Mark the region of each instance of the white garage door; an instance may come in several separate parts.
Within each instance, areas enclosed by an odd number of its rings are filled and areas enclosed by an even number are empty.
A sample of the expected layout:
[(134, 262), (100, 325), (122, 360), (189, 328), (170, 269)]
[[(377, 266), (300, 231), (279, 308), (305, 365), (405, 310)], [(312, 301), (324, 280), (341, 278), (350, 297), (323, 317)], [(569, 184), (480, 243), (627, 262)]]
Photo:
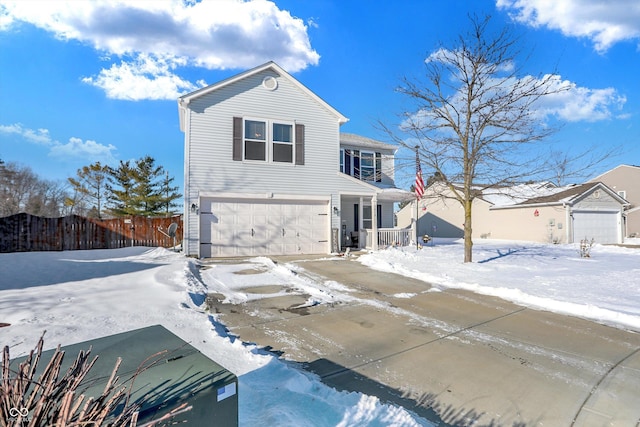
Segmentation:
[(611, 243), (620, 243), (620, 231), (619, 216), (618, 212), (609, 212), (587, 211), (579, 212), (573, 211), (574, 235), (574, 242), (578, 242), (583, 239), (589, 240), (594, 239), (596, 243), (604, 244)]
[(239, 200), (206, 198), (202, 200), (200, 215), (200, 257), (244, 256), (327, 253), (329, 249), (328, 237), (329, 233), (328, 201), (257, 200), (253, 199)]

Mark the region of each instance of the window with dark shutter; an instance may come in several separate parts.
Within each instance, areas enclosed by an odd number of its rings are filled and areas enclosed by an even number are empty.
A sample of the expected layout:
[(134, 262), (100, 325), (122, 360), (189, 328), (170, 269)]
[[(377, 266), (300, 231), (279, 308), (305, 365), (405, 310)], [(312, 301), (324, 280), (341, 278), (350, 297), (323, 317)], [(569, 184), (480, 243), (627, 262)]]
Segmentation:
[(298, 165), (305, 165), (304, 159), (305, 126), (302, 124), (295, 124), (295, 131), (295, 164)]
[(381, 182), (382, 180), (382, 164), (381, 153), (377, 152), (375, 154), (375, 181), (377, 182)]

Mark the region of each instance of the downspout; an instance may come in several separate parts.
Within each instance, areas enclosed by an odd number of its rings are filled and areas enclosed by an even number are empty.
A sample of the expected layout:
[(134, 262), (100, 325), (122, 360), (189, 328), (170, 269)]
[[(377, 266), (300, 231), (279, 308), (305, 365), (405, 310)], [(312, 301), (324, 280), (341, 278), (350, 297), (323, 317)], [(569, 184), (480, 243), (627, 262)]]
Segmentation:
[(190, 232), (191, 226), (191, 205), (190, 166), (190, 117), (189, 110), (187, 107), (188, 103), (183, 100), (179, 100), (179, 113), (183, 121), (184, 143), (184, 166), (183, 211), (183, 228), (182, 251), (186, 256), (192, 255), (190, 246), (190, 242), (192, 237)]

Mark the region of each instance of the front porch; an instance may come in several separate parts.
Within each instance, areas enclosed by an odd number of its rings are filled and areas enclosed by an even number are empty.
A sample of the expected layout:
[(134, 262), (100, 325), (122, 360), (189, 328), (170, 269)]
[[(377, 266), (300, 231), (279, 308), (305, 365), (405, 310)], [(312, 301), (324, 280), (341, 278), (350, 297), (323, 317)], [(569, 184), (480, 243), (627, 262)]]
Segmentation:
[(384, 248), (392, 246), (407, 246), (411, 244), (414, 233), (415, 234), (412, 228), (397, 229), (398, 228), (383, 228), (377, 230), (377, 241), (374, 246), (374, 230), (361, 230), (359, 238), (360, 244), (360, 248), (369, 249), (375, 249)]
[(340, 248), (343, 252), (346, 248), (375, 250), (391, 246), (406, 246), (410, 244), (415, 233), (412, 227), (400, 229), (395, 227), (395, 203), (402, 201), (411, 196), (411, 193), (394, 188), (392, 189), (381, 189), (373, 195), (363, 195), (341, 194), (340, 199), (340, 206), (336, 211), (340, 218), (340, 230), (338, 239), (340, 243)]

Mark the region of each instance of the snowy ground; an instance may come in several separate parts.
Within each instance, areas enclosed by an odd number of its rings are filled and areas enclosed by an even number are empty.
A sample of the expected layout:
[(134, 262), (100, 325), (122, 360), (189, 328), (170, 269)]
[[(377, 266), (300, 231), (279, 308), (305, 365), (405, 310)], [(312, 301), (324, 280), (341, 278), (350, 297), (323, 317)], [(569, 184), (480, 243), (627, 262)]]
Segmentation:
[[(43, 330), (47, 330), (45, 346), (65, 345), (154, 324), (161, 324), (237, 375), (239, 380), (240, 424), (277, 424), (285, 426), (383, 426), (391, 425), (414, 426), (431, 424), (401, 408), (381, 403), (377, 398), (357, 393), (338, 392), (324, 385), (314, 376), (226, 333), (224, 326), (203, 308), (206, 292), (224, 294), (227, 302), (237, 304), (252, 298), (265, 298), (279, 294), (254, 292), (257, 286), (285, 286), (288, 291), (309, 295), (308, 305), (352, 300), (351, 290), (339, 283), (315, 281), (300, 273), (304, 266), (275, 264), (267, 258), (256, 258), (240, 264), (216, 264), (200, 269), (197, 261), (166, 250), (136, 247), (113, 250), (0, 254), (0, 322), (12, 325), (0, 328), (0, 346), (9, 345), (12, 357), (24, 354), (31, 349)], [(361, 256), (358, 261), (375, 268), (398, 273), (427, 281), (435, 285), (430, 291), (457, 288), (498, 296), (527, 306), (580, 316), (627, 329), (640, 330), (640, 249), (594, 246), (590, 258), (581, 258), (575, 245), (552, 245), (487, 240), (475, 242), (473, 264), (462, 264), (463, 249), (460, 242), (435, 241), (435, 245), (422, 248), (392, 248)], [(406, 293), (397, 297), (412, 298), (414, 294)], [(251, 293), (244, 291), (248, 287), (254, 288)]]
[[(211, 274), (216, 268), (207, 269), (206, 282), (201, 281), (196, 261), (166, 250), (136, 247), (127, 249), (60, 252), (41, 252), (0, 254), (0, 323), (10, 323), (9, 327), (0, 327), (0, 347), (9, 346), (12, 358), (23, 355), (32, 349), (42, 332), (46, 330), (45, 347), (70, 344), (160, 323), (239, 377), (239, 425), (328, 426), (427, 426), (431, 424), (399, 407), (381, 403), (377, 398), (357, 393), (339, 392), (321, 383), (316, 376), (300, 370), (253, 345), (245, 344), (226, 333), (225, 328), (203, 309), (208, 286), (213, 290), (239, 280), (246, 284), (268, 282), (273, 285), (279, 281), (288, 284), (295, 278), (293, 273), (262, 258), (247, 265), (221, 267), (219, 275)], [(237, 275), (232, 272), (258, 265), (263, 274)], [(318, 285), (316, 295), (321, 296), (323, 292)]]
[(582, 317), (621, 328), (640, 331), (640, 248), (594, 245), (588, 258), (581, 258), (578, 245), (552, 245), (523, 242), (492, 240), (480, 240), (473, 243), (473, 263), (463, 264), (463, 248), (460, 241), (438, 241), (419, 250), (412, 247), (393, 248), (361, 256), (360, 261), (374, 269), (393, 272), (432, 283), (439, 289), (458, 288), (502, 298), (525, 306)]

